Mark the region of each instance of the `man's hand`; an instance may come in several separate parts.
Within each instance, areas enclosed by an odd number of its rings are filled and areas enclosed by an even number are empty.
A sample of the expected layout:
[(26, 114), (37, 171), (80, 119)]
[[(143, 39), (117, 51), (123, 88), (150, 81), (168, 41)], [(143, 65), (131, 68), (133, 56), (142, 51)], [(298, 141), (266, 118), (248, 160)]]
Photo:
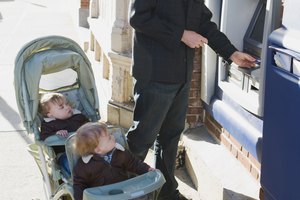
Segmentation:
[(255, 61), (257, 60), (248, 54), (242, 52), (236, 51), (230, 56), (230, 59), (236, 64), (241, 67), (250, 68), (255, 67)]
[(183, 37), (182, 35), (181, 41), (191, 48), (199, 48), (203, 46), (203, 45), (208, 43), (208, 40), (206, 38), (199, 34), (193, 31), (185, 30), (184, 29)]

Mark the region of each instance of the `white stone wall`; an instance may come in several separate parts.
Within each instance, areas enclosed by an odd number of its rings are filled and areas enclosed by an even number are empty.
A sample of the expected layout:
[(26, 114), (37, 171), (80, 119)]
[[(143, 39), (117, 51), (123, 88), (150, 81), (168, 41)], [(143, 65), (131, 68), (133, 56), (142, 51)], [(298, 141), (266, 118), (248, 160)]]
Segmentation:
[[(131, 62), (132, 30), (129, 24), (128, 15), (130, 0), (90, 0), (90, 15), (88, 19), (90, 27), (90, 50), (95, 51), (95, 60), (102, 62), (102, 78), (110, 80), (112, 89), (112, 93), (111, 100), (108, 106), (108, 111), (107, 115), (108, 121), (114, 124), (119, 124), (125, 127), (130, 127), (132, 119), (131, 109), (132, 101), (133, 79), (131, 75)], [(126, 112), (126, 116), (122, 115)]]

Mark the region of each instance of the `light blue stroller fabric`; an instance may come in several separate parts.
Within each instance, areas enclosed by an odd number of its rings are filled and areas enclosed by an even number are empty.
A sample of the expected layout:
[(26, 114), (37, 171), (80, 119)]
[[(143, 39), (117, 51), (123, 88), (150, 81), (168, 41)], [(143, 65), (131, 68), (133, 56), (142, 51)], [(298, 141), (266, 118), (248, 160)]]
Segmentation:
[[(34, 132), (36, 138), (39, 139), (39, 135), (36, 131), (38, 124), (38, 117), (39, 89), (40, 91), (39, 85), (42, 75), (45, 75), (69, 69), (76, 72), (78, 77), (76, 81), (68, 87), (77, 87), (79, 98), (87, 116), (94, 121), (100, 118), (99, 111), (99, 105), (98, 96), (93, 73), (90, 62), (78, 44), (71, 39), (60, 36), (50, 36), (45, 37), (39, 38), (28, 43), (20, 50), (15, 60), (14, 81), (15, 91), (17, 103), (20, 115), (27, 132), (31, 133)], [(67, 74), (64, 78), (68, 78)]]

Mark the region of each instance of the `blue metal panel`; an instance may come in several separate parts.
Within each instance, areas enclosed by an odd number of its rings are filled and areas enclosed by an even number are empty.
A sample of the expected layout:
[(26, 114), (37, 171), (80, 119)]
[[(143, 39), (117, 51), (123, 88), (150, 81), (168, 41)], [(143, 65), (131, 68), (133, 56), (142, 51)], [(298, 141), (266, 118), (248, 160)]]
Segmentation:
[[(263, 138), (263, 149), (261, 175), (261, 183), (265, 193), (265, 199), (271, 200), (276, 199), (281, 200), (296, 200), (300, 199), (299, 185), (300, 175), (300, 76), (293, 73), (293, 59), (296, 63), (300, 56), (300, 48), (291, 50), (290, 45), (294, 46), (294, 42), (300, 44), (299, 34), (292, 34), (289, 30), (282, 28), (272, 33), (270, 37), (269, 44), (275, 48), (269, 48), (267, 55), (267, 62), (265, 92), (264, 119)], [(278, 53), (286, 57), (286, 66), (279, 67), (278, 63), (275, 58)], [(295, 41), (291, 43), (285, 41)]]
[(261, 160), (261, 155), (262, 143), (261, 145), (262, 137), (262, 125), (263, 123), (261, 119), (251, 113), (247, 111), (235, 102), (228, 96), (223, 92), (219, 97), (213, 100), (209, 106), (206, 105), (206, 109), (214, 118), (224, 128), (252, 155), (259, 161)]

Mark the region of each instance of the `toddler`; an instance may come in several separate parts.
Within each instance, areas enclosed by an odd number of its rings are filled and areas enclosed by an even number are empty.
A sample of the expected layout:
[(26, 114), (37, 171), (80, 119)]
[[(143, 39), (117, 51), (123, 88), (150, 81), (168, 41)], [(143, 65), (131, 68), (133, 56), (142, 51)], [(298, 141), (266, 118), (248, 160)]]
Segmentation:
[(128, 171), (140, 175), (153, 170), (155, 170), (148, 165), (135, 157), (127, 150), (123, 146), (116, 142), (114, 136), (108, 132), (107, 127), (104, 123), (95, 123), (89, 122), (79, 128), (75, 137), (75, 146), (76, 150), (81, 156), (73, 170), (74, 179), (73, 180), (74, 196), (75, 200), (82, 200), (84, 189), (91, 187), (101, 186), (118, 182), (128, 179)]
[[(45, 140), (50, 136), (54, 135), (58, 135), (62, 137), (68, 137), (69, 132), (73, 132), (77, 130), (80, 126), (89, 121), (80, 111), (72, 108), (72, 107), (63, 94), (57, 93), (48, 93), (43, 95), (40, 101), (40, 112), (44, 117), (41, 124), (41, 140)], [(70, 171), (66, 155), (64, 146), (56, 146), (53, 147), (56, 154), (60, 155), (58, 160), (61, 166), (70, 174)]]

